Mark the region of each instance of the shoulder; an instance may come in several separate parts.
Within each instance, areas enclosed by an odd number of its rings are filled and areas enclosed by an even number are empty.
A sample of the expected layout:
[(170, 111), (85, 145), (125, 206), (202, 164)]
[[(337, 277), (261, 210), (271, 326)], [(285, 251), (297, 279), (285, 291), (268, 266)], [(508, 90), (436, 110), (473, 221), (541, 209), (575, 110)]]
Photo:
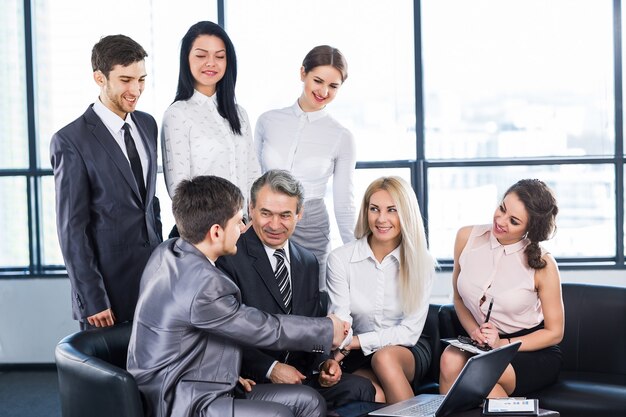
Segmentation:
[(189, 100), (178, 100), (168, 106), (168, 107), (164, 113), (164, 119), (185, 112), (191, 105)]
[(132, 111), (132, 115), (136, 117), (138, 119), (143, 121), (154, 122), (156, 122), (155, 121), (154, 117), (150, 114), (142, 111), (137, 110), (133, 112)]
[(296, 242), (289, 241), (290, 246), (290, 250), (295, 251), (299, 257), (302, 264), (307, 265), (317, 265), (318, 263), (317, 259), (313, 253), (308, 249), (295, 243)]
[(101, 122), (100, 120), (90, 106), (85, 113), (56, 132), (51, 139), (51, 147), (60, 146), (70, 144), (75, 146), (79, 146), (87, 141), (82, 140), (87, 129), (91, 130), (96, 123)]
[(457, 243), (461, 243), (466, 244), (472, 234), (472, 231), (478, 226), (470, 225), (468, 226), (464, 226), (462, 227), (457, 231), (456, 238)]
[(132, 115), (134, 119), (141, 123), (142, 123), (153, 129), (156, 129), (156, 122), (154, 118), (151, 114), (137, 110), (132, 113)]
[(244, 107), (238, 104), (236, 104), (238, 113), (239, 111), (240, 116), (246, 119), (246, 120), (248, 119), (248, 115), (247, 112)]
[(331, 115), (332, 114), (327, 113), (326, 117), (322, 119), (324, 122), (328, 127), (333, 129), (340, 133), (342, 136), (351, 137), (352, 137), (352, 134), (348, 128), (347, 128)]
[(551, 254), (546, 252), (542, 254), (541, 259), (545, 261), (547, 265), (543, 268), (535, 270), (535, 276), (540, 279), (548, 279), (551, 277), (559, 277), (559, 272), (558, 265), (555, 259)]
[(363, 244), (363, 239), (366, 243), (366, 237), (351, 241), (335, 249), (331, 252), (329, 256), (329, 261), (332, 257), (333, 260), (348, 263), (358, 246)]

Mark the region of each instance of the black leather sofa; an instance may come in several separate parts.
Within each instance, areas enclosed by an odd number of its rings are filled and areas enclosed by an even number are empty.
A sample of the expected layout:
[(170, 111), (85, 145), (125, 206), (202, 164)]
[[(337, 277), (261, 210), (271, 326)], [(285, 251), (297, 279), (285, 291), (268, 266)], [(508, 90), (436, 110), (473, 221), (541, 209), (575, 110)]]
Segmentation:
[[(626, 288), (576, 284), (562, 284), (565, 310), (565, 334), (561, 345), (564, 361), (559, 380), (556, 384), (529, 396), (539, 399), (541, 408), (559, 411), (562, 417), (626, 417)], [(109, 416), (142, 417), (141, 395), (133, 378), (125, 369), (127, 350), (131, 329), (130, 322), (109, 328), (92, 330), (76, 333), (65, 338), (57, 345), (55, 353), (58, 372), (62, 412), (63, 417), (75, 417), (88, 415), (94, 417)], [(423, 333), (429, 335), (433, 358), (432, 366), (417, 393), (438, 393), (439, 359), (444, 346), (439, 339), (464, 334), (451, 304), (442, 306), (431, 304)]]
[(132, 327), (131, 323), (123, 323), (112, 327), (89, 330), (73, 334), (60, 341), (55, 350), (62, 413), (62, 417), (143, 417), (143, 408), (140, 393), (133, 377), (126, 370), (127, 350)]
[[(564, 283), (562, 287), (565, 312), (565, 330), (563, 340), (560, 344), (563, 354), (563, 366), (557, 383), (540, 391), (528, 395), (529, 398), (538, 398), (541, 408), (559, 411), (562, 417), (626, 417), (626, 288), (606, 286)], [(438, 313), (440, 336), (444, 338), (465, 334), (451, 305), (443, 305)]]

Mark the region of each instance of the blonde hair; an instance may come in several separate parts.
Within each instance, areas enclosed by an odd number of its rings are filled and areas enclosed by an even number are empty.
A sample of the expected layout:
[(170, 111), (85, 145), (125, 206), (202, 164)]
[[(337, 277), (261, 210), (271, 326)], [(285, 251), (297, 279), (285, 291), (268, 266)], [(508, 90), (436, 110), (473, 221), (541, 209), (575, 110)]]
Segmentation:
[(379, 190), (384, 190), (388, 192), (395, 203), (401, 227), (400, 260), (399, 274), (400, 280), (400, 295), (402, 308), (405, 314), (409, 314), (417, 309), (421, 300), (425, 297), (437, 263), (435, 259), (429, 252), (422, 218), (416, 196), (411, 186), (400, 177), (392, 176), (378, 178), (370, 184), (364, 194), (355, 231), (355, 237), (359, 239), (372, 233), (368, 223), (369, 202), (372, 195)]

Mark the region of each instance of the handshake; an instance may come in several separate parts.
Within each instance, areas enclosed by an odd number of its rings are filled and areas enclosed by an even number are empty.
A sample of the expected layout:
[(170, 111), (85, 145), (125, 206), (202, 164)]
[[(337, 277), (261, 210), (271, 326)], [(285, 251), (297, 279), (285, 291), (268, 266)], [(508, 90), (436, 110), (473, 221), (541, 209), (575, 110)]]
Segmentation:
[(342, 320), (334, 314), (331, 314), (327, 316), (332, 320), (334, 329), (333, 342), (332, 349), (343, 349), (344, 347), (349, 345), (352, 339), (353, 332), (350, 323)]

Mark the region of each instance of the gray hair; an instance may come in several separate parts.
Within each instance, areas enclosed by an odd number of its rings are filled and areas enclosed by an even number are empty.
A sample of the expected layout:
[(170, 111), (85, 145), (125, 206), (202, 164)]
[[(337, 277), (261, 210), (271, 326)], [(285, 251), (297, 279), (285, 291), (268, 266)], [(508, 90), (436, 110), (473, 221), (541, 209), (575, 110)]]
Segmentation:
[(304, 200), (304, 188), (300, 181), (295, 178), (291, 173), (285, 170), (280, 170), (274, 169), (266, 172), (253, 183), (250, 193), (250, 199), (252, 207), (255, 207), (259, 190), (265, 185), (268, 185), (272, 191), (281, 193), (291, 197), (298, 197), (296, 214), (300, 213)]

